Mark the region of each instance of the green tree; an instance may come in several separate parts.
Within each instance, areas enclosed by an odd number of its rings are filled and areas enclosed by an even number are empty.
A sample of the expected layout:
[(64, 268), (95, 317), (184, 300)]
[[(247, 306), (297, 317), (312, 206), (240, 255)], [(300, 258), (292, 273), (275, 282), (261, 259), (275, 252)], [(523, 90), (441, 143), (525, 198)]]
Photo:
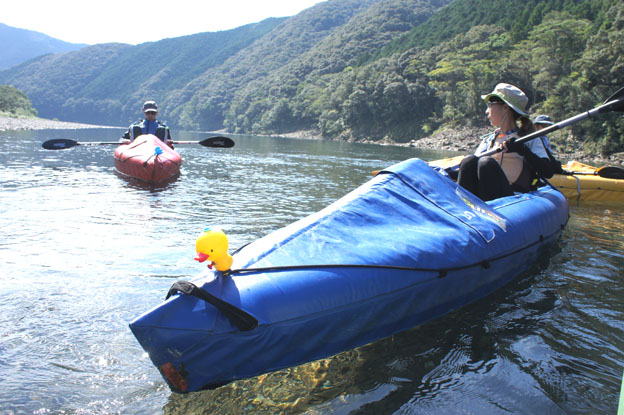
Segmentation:
[(444, 107), (441, 122), (462, 123), (468, 118), (469, 122), (482, 122), (483, 104), (479, 98), (483, 91), (491, 90), (493, 85), (499, 82), (502, 64), (507, 58), (509, 35), (502, 29), (495, 26), (476, 26), (463, 35), (459, 35), (446, 45), (440, 47), (445, 53), (428, 75), (431, 81), (432, 86), (439, 91), (438, 96), (444, 103)]
[(28, 96), (23, 92), (9, 85), (0, 85), (0, 114), (15, 117), (32, 117), (37, 116), (37, 111), (32, 106), (32, 104)]

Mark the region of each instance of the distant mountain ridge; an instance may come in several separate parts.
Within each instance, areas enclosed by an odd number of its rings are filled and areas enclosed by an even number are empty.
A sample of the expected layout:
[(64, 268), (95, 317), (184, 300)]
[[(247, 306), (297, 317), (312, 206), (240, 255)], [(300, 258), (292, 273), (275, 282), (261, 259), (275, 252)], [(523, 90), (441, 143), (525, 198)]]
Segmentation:
[(78, 122), (111, 125), (124, 125), (140, 116), (140, 106), (145, 99), (157, 100), (161, 108), (161, 116), (166, 116), (167, 106), (163, 104), (165, 95), (184, 86), (214, 66), (222, 65), (225, 60), (273, 30), (284, 18), (271, 18), (260, 22), (221, 32), (209, 32), (141, 44), (135, 46), (117, 43), (99, 44), (68, 53), (45, 55), (0, 72), (0, 83), (7, 83), (27, 93), (41, 117)]
[(123, 125), (140, 116), (140, 104), (147, 98), (158, 100), (161, 110), (160, 116), (172, 126), (190, 129), (222, 129), (230, 107), (238, 91), (256, 85), (254, 94), (262, 93), (261, 80), (280, 80), (279, 72), (289, 68), (279, 88), (292, 87), (306, 77), (343, 71), (344, 66), (354, 62), (361, 53), (380, 47), (424, 20), (452, 0), (327, 0), (288, 18), (274, 18), (222, 32), (210, 32), (136, 45), (116, 44), (99, 44), (68, 53), (47, 55), (0, 72), (0, 83), (6, 83), (27, 93), (41, 117), (78, 122)]
[(39, 56), (51, 53), (66, 52), (77, 50), (87, 46), (86, 44), (77, 44), (63, 41), (49, 36), (39, 32), (9, 26), (0, 22), (0, 44), (3, 45), (0, 49), (0, 70), (7, 69), (13, 66)]

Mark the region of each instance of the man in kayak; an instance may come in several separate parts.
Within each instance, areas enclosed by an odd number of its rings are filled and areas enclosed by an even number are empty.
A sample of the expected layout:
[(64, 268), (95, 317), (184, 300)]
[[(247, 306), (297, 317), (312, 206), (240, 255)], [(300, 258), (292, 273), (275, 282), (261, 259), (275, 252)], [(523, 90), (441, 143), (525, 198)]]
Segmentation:
[(145, 118), (145, 119), (134, 123), (130, 126), (127, 132), (125, 132), (121, 139), (122, 142), (132, 142), (137, 137), (144, 134), (153, 134), (170, 147), (173, 148), (173, 143), (168, 126), (167, 125), (157, 120), (156, 117), (158, 113), (158, 107), (155, 101), (145, 101), (142, 108)]
[[(551, 119), (550, 116), (546, 115), (537, 115), (534, 119), (533, 123), (537, 131), (541, 130), (549, 126), (554, 124)], [(550, 147), (550, 143), (547, 137), (548, 136), (542, 136), (541, 138), (544, 144), (548, 150), (552, 151)]]
[[(553, 171), (546, 149), (541, 140), (535, 139), (525, 143), (516, 143), (515, 139), (534, 132), (535, 128), (525, 109), (529, 99), (518, 87), (505, 83), (499, 83), (492, 92), (481, 97), (487, 104), (486, 115), (496, 130), (485, 136), (474, 154), (463, 159), (460, 165), (457, 183), (485, 201), (512, 195), (516, 192), (527, 192), (531, 190), (533, 182), (536, 176), (548, 178), (552, 177)], [(495, 148), (504, 150), (491, 156), (480, 157), (480, 155)]]
[[(540, 137), (540, 138), (547, 152), (553, 168), (554, 174), (562, 174), (562, 169), (561, 163), (556, 159), (553, 154), (548, 137), (544, 135)], [(550, 126), (554, 124), (549, 115), (537, 115), (534, 119), (533, 123), (537, 131), (539, 131)]]

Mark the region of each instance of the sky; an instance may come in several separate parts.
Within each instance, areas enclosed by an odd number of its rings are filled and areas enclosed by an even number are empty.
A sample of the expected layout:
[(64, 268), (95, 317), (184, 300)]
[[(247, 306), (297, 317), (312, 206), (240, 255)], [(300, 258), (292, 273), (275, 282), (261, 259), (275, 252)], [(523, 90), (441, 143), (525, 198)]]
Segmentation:
[(116, 42), (135, 44), (204, 32), (212, 32), (231, 29), (250, 23), (255, 23), (270, 17), (292, 16), (322, 0), (151, 0), (146, 1), (128, 0), (107, 0), (96, 2), (81, 0), (4, 0), (0, 10), (0, 22), (10, 26), (40, 32), (57, 39), (72, 43), (94, 44)]

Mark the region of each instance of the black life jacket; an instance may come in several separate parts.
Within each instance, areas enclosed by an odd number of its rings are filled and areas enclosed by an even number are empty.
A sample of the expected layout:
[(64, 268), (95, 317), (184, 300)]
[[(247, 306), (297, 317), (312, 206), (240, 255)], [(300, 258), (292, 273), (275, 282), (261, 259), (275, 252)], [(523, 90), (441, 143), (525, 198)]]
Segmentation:
[[(148, 128), (147, 128), (149, 121), (143, 120), (142, 122), (131, 125), (131, 134), (130, 139), (133, 140), (137, 137), (144, 134), (148, 134)], [(151, 121), (157, 123), (155, 134), (161, 141), (166, 142), (167, 136), (168, 127), (165, 125), (157, 121)]]

